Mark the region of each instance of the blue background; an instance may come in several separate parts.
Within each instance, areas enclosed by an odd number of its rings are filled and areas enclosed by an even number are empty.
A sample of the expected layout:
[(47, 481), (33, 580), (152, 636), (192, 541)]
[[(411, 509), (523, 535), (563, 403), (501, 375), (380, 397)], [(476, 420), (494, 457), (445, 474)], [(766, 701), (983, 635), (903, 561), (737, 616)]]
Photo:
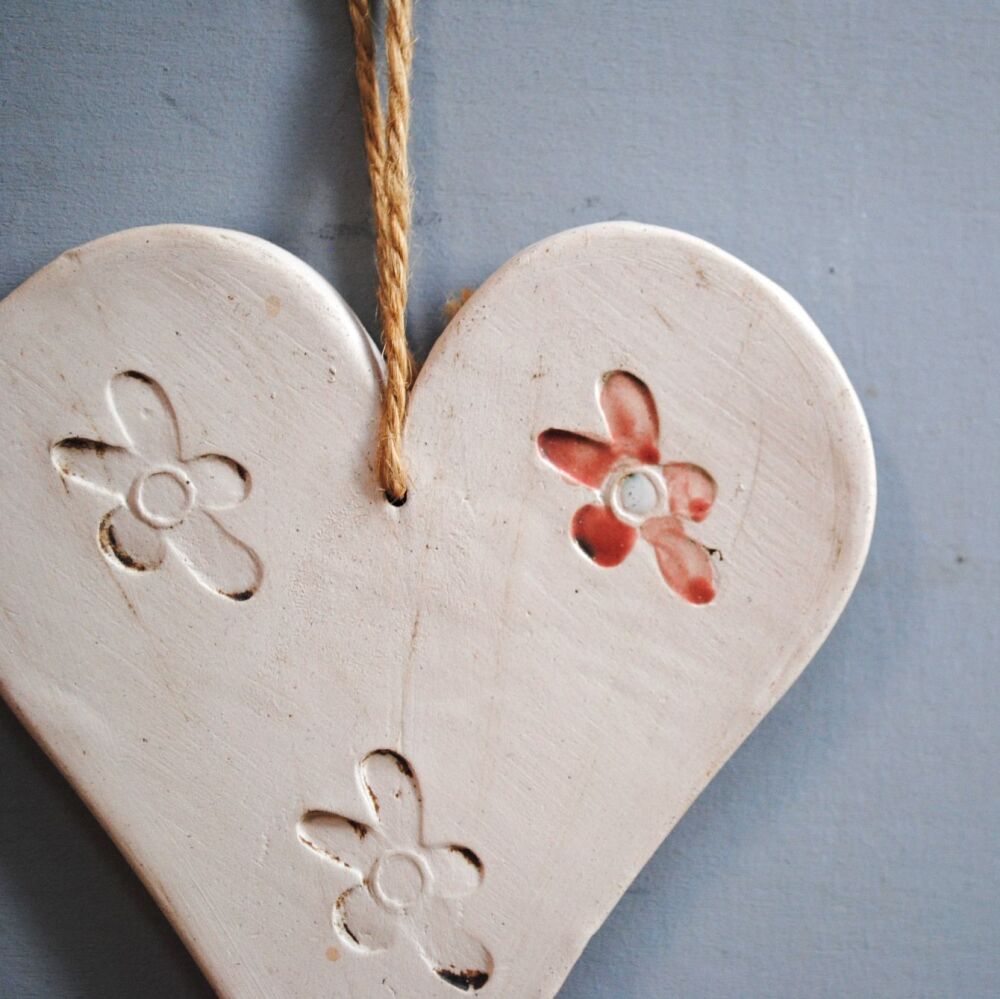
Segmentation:
[[(452, 291), (480, 282), (517, 250), (560, 229), (620, 217), (685, 229), (730, 250), (789, 289), (811, 312), (845, 364), (870, 417), (880, 469), (880, 509), (871, 557), (852, 603), (813, 665), (718, 776), (642, 873), (572, 972), (561, 999), (682, 996), (997, 996), (1000, 992), (998, 905), (998, 667), (1000, 377), (1000, 184), (1000, 6), (985, 2), (814, 0), (570, 0), (482, 2), (420, 0), (412, 154), (417, 189), (411, 326), (421, 357), (442, 328), (441, 305)], [(371, 328), (373, 317), (373, 247), (347, 16), (342, 0), (5, 0), (0, 10), (0, 289), (5, 294), (64, 249), (122, 227), (183, 220), (245, 229), (278, 242), (326, 274)], [(105, 835), (6, 709), (0, 709), (0, 995), (196, 997), (210, 994), (191, 960)]]

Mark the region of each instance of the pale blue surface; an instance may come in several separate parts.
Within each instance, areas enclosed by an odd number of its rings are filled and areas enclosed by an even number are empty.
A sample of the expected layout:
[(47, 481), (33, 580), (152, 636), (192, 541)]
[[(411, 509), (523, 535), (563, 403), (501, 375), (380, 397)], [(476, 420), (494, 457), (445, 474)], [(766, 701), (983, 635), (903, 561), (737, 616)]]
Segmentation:
[[(816, 318), (857, 386), (870, 418), (879, 461), (880, 509), (871, 560), (845, 616), (810, 669), (716, 779), (644, 871), (572, 972), (561, 999), (696, 997), (981, 997), (1000, 995), (997, 762), (1000, 437), (996, 381), (1000, 378), (999, 5), (985, 2), (782, 0), (472, 2), (420, 0), (413, 153), (417, 190), (412, 325), (423, 354), (440, 328), (439, 306), (453, 290), (478, 283), (519, 248), (570, 225), (623, 216), (689, 230), (733, 252), (788, 288)], [(374, 312), (368, 200), (346, 16), (342, 0), (3, 0), (0, 15), (0, 293), (5, 293), (63, 249), (125, 226), (173, 220), (232, 226), (271, 238), (327, 274), (367, 323)], [(108, 840), (9, 713), (0, 709), (0, 995), (103, 998), (207, 996), (195, 967)]]

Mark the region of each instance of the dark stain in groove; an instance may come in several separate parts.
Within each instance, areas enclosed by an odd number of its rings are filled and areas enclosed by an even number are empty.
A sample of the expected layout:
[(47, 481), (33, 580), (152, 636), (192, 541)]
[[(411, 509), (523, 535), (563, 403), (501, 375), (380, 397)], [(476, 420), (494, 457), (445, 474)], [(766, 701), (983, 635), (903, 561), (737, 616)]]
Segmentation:
[(242, 464), (225, 455), (214, 453), (208, 453), (199, 457), (202, 459), (211, 459), (232, 467), (242, 482), (247, 483), (249, 479), (249, 472)]
[(109, 445), (101, 441), (97, 441), (77, 436), (71, 436), (58, 442), (55, 447), (78, 451), (89, 451), (94, 453), (100, 457), (104, 456), (109, 449)]
[(441, 979), (450, 985), (464, 991), (476, 991), (486, 985), (489, 979), (489, 974), (483, 970), (473, 969), (457, 970), (449, 968), (436, 968), (436, 972)]
[(384, 755), (390, 757), (403, 775), (410, 779), (414, 779), (414, 773), (408, 761), (401, 754), (389, 749), (381, 749), (373, 752), (369, 756), (380, 755)]
[(471, 865), (481, 873), (483, 870), (483, 865), (481, 860), (472, 850), (467, 847), (453, 844), (448, 848), (452, 851), (460, 855)]
[(344, 907), (344, 900), (347, 895), (341, 895), (336, 902), (336, 908), (340, 916), (339, 923), (344, 931), (357, 946), (362, 947), (359, 939), (351, 929), (345, 918)]
[(113, 556), (120, 564), (129, 569), (140, 572), (147, 571), (150, 567), (131, 556), (120, 544), (110, 519), (115, 510), (111, 510), (104, 518), (101, 523), (99, 533), (99, 543), (105, 552)]

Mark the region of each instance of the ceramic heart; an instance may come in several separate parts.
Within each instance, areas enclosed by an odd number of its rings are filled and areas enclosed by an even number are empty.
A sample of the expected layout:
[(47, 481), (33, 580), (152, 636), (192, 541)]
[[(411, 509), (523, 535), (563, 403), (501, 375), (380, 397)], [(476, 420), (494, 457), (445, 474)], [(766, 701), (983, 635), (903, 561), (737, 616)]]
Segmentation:
[(371, 470), (381, 371), (370, 341), (339, 297), (304, 264), (268, 243), (236, 233), (178, 225), (127, 231), (65, 254), (0, 304), (4, 381), (2, 680), (6, 698), (115, 838), (220, 992), (234, 996), (453, 996), (462, 990), (509, 997), (550, 996), (636, 873), (707, 782), (798, 675), (836, 620), (862, 567), (872, 525), (875, 471), (864, 417), (842, 369), (811, 321), (785, 293), (717, 248), (668, 230), (618, 223), (569, 231), (523, 252), (474, 294), (440, 340), (415, 386), (405, 443), (412, 486), (403, 508), (384, 501)]

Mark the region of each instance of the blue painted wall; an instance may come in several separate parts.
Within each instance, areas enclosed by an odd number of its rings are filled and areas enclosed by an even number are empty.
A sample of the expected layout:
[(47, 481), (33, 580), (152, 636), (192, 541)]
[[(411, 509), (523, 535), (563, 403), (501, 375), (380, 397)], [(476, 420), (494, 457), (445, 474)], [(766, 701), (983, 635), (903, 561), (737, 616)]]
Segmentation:
[[(758, 996), (986, 997), (1000, 994), (998, 845), (1000, 498), (1000, 272), (1000, 6), (984, 0), (704, 0), (698, 3), (594, 0), (420, 0), (412, 157), (417, 185), (412, 331), (422, 356), (442, 327), (440, 305), (453, 290), (478, 283), (519, 248), (560, 229), (595, 220), (632, 218), (685, 229), (719, 244), (786, 286), (817, 319), (859, 390), (871, 421), (880, 469), (880, 511), (871, 559), (850, 607), (814, 664), (717, 778), (633, 885), (571, 975), (561, 999)], [(63, 249), (119, 228), (172, 219), (235, 227), (275, 240), (327, 275), (370, 326), (373, 318), (372, 240), (348, 24), (342, 0), (5, 0), (0, 7), (0, 293), (6, 293)], [(208, 996), (197, 970), (108, 840), (6, 709), (0, 710), (0, 996), (104, 998)]]

